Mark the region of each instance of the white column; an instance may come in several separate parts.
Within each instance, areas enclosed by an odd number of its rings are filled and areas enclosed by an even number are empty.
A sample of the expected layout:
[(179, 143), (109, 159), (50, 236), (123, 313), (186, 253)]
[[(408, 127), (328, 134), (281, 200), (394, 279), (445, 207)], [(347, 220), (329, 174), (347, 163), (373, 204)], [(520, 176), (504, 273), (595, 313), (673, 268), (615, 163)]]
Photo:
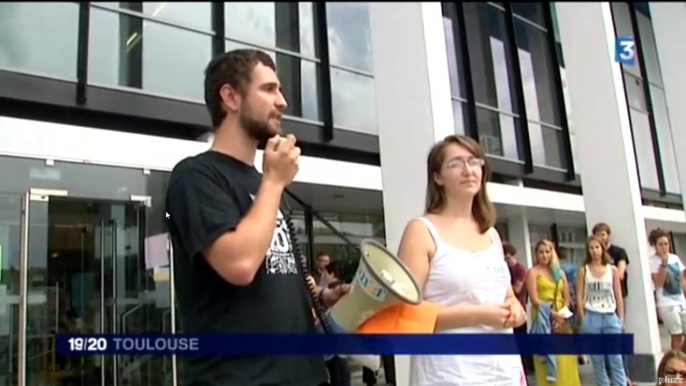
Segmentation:
[[(412, 218), (423, 214), (426, 189), (426, 158), (431, 147), (437, 140), (454, 133), (454, 122), (450, 96), (450, 88), (442, 18), (441, 3), (418, 2), (404, 3), (371, 3), (369, 5), (377, 109), (379, 130), (379, 142), (382, 176), (386, 240), (388, 248), (396, 252), (405, 226)], [(409, 386), (409, 357), (395, 356), (397, 386)]]
[(514, 217), (508, 217), (508, 226), (509, 242), (517, 249), (517, 261), (521, 264), (528, 270), (533, 266), (533, 257), (531, 251), (532, 246), (531, 244), (528, 221), (524, 207), (516, 209), (522, 212)]
[(589, 231), (596, 222), (607, 222), (612, 229), (613, 241), (626, 249), (631, 261), (627, 270), (630, 289), (627, 299), (627, 308), (630, 316), (626, 322), (627, 331), (634, 334), (635, 356), (630, 359), (629, 364), (632, 379), (641, 382), (654, 382), (656, 368), (655, 357), (661, 350), (648, 262), (644, 255), (647, 245), (640, 189), (632, 141), (631, 130), (620, 65), (615, 62), (615, 36), (611, 11), (609, 3), (573, 3), (557, 2), (556, 8), (568, 83), (571, 109), (574, 113), (574, 124), (576, 132), (576, 149), (583, 190), (587, 224)]
[(686, 108), (686, 72), (682, 69), (686, 59), (686, 52), (683, 48), (686, 34), (686, 3), (682, 2), (667, 3), (649, 2), (650, 12), (658, 56), (665, 92), (667, 108), (671, 127), (672, 137), (684, 206), (686, 209), (686, 134)]

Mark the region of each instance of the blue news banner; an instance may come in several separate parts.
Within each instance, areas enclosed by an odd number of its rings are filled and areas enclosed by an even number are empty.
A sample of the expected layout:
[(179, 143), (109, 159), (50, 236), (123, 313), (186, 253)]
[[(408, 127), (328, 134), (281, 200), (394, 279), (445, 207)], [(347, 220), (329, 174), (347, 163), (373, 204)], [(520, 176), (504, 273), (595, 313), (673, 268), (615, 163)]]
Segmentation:
[(326, 335), (322, 334), (214, 334), (210, 335), (156, 334), (147, 335), (87, 334), (57, 334), (56, 339), (56, 352), (61, 355), (255, 355), (359, 355), (363, 354), (408, 355), (488, 355), (523, 354), (532, 355), (555, 354), (616, 354), (633, 355), (633, 334), (534, 334), (524, 335), (502, 334), (405, 334), (401, 335), (343, 334)]

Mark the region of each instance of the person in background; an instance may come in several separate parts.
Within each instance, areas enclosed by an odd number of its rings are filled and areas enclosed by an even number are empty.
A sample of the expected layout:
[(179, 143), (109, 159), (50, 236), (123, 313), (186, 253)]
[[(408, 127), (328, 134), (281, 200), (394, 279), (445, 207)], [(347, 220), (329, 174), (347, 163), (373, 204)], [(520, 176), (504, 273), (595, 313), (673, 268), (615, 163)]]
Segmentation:
[(656, 294), (658, 311), (665, 327), (671, 336), (671, 348), (677, 350), (683, 345), (686, 332), (686, 298), (683, 293), (685, 287), (683, 274), (685, 269), (684, 265), (677, 255), (670, 253), (670, 240), (669, 233), (664, 230), (654, 232), (656, 254), (650, 257), (650, 264), (652, 277), (656, 290)]
[[(526, 284), (525, 286), (527, 270), (516, 258), (517, 251), (515, 247), (508, 242), (503, 242), (503, 252), (510, 274), (512, 288), (516, 297), (523, 309), (526, 309), (528, 298)], [(522, 363), (527, 374), (533, 372), (533, 366), (532, 357), (528, 355), (521, 355)], [(527, 334), (528, 330), (528, 325), (525, 323), (520, 326), (513, 329), (515, 334)]]
[[(572, 331), (563, 315), (558, 312), (562, 309), (569, 306), (569, 284), (565, 275), (559, 267), (558, 257), (553, 243), (548, 240), (540, 240), (535, 247), (535, 265), (529, 271), (527, 275), (527, 287), (532, 306), (532, 324), (538, 323), (540, 311), (549, 313), (552, 324), (549, 332), (570, 334)], [(555, 355), (554, 360), (544, 362), (538, 357), (534, 357), (534, 366), (537, 386), (581, 386), (577, 358), (572, 355)], [(547, 318), (541, 318), (544, 324)], [(551, 368), (554, 362), (555, 369)]]
[[(329, 373), (329, 382), (330, 386), (351, 386), (351, 373), (347, 358), (336, 355), (325, 362)], [(324, 267), (325, 271), (323, 275), (328, 283), (327, 287), (333, 289), (345, 283), (341, 280), (342, 274), (342, 262), (338, 261), (334, 261), (329, 263)], [(329, 256), (323, 254), (328, 260)]]
[(669, 350), (663, 357), (658, 367), (657, 374), (657, 381), (656, 386), (686, 386), (686, 355), (683, 351), (673, 350)]
[[(588, 238), (586, 245), (586, 258), (584, 262), (584, 266), (580, 268), (576, 283), (577, 301), (577, 309), (581, 322), (581, 331), (586, 334), (620, 334), (623, 329), (624, 308), (617, 268), (610, 263), (610, 258), (605, 249), (603, 241), (593, 235)], [(610, 378), (615, 385), (627, 385), (627, 379), (621, 355), (591, 355), (596, 382), (600, 386), (610, 386)], [(610, 364), (611, 377), (607, 376), (606, 359)]]
[[(556, 249), (560, 264), (560, 268), (565, 274), (569, 283), (576, 283), (578, 268), (576, 264), (570, 262), (568, 258), (568, 252), (566, 248), (559, 247)], [(581, 322), (577, 313), (576, 285), (572, 284), (569, 289), (570, 296), (569, 309), (574, 314), (570, 319), (570, 325), (573, 333), (578, 333)], [(588, 358), (583, 355), (579, 355), (578, 360), (579, 364), (583, 364), (587, 363)]]
[(315, 269), (314, 276), (317, 286), (324, 288), (328, 287), (329, 279), (329, 274), (325, 268), (330, 264), (330, 256), (325, 252), (320, 252), (316, 255), (315, 264)]
[[(627, 267), (629, 263), (628, 255), (625, 249), (613, 243), (612, 244), (611, 229), (607, 223), (601, 222), (595, 224), (592, 230), (592, 234), (600, 239), (604, 244), (607, 252), (611, 259), (611, 263), (616, 267), (619, 275), (622, 292), (622, 298), (624, 299), (625, 313), (626, 311), (626, 300), (628, 296), (628, 282)], [(629, 377), (628, 360), (628, 356), (624, 356), (623, 360), (627, 377)], [(610, 369), (610, 363), (606, 357), (606, 368), (608, 372), (608, 377), (611, 378)]]

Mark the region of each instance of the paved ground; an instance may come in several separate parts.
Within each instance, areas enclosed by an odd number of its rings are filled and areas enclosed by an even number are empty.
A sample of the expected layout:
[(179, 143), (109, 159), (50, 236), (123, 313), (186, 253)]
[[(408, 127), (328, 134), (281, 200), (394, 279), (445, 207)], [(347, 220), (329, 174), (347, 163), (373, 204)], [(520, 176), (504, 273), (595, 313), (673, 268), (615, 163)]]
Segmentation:
[[(596, 384), (594, 379), (592, 365), (588, 364), (579, 366), (581, 381), (581, 385), (586, 386), (591, 386)], [(361, 369), (354, 369), (353, 372), (352, 386), (364, 386), (362, 379), (362, 373)], [(660, 332), (662, 345), (663, 349), (667, 349), (669, 346), (669, 335), (660, 327)], [(531, 377), (529, 379), (529, 386), (536, 386), (535, 378)], [(656, 383), (645, 383), (643, 384), (634, 384), (637, 386), (647, 386), (649, 385), (654, 386)], [(383, 383), (378, 383), (377, 386), (387, 386)], [(384, 379), (382, 374), (379, 378), (380, 382)]]

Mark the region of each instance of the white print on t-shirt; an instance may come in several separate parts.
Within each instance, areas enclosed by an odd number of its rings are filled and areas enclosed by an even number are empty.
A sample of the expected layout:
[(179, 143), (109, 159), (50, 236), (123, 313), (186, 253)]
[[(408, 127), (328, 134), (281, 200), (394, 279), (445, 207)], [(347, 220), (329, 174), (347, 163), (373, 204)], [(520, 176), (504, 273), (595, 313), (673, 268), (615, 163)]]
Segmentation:
[[(275, 229), (273, 235), (269, 248), (266, 253), (265, 263), (267, 273), (280, 275), (293, 274), (298, 274), (293, 248), (287, 224), (280, 209), (277, 214)], [(254, 196), (250, 195), (254, 202)]]

